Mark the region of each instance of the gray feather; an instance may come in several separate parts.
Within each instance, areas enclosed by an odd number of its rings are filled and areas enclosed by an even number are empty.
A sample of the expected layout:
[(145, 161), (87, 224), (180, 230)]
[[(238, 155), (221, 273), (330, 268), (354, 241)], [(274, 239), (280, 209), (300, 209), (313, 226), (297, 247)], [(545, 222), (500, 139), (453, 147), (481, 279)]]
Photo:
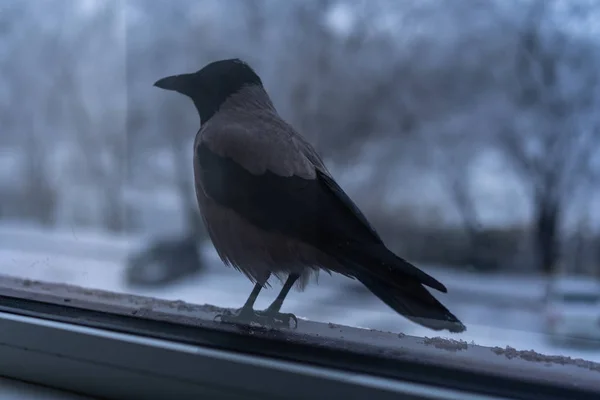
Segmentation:
[(215, 153), (225, 157), (229, 157), (255, 175), (261, 175), (268, 170), (278, 175), (285, 177), (295, 175), (303, 178), (310, 179), (315, 177), (315, 166), (305, 152), (306, 145), (295, 131), (279, 117), (268, 99), (266, 92), (261, 87), (246, 87), (227, 100), (216, 115), (202, 127), (196, 140), (202, 141)]

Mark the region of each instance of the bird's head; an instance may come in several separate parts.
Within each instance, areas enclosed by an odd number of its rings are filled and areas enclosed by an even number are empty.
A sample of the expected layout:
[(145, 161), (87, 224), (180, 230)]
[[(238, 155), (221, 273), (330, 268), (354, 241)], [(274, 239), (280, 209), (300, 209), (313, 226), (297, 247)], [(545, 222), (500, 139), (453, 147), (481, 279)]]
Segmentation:
[(154, 86), (167, 90), (175, 91), (191, 98), (199, 112), (202, 124), (210, 119), (230, 96), (238, 92), (244, 87), (254, 85), (262, 86), (262, 81), (253, 69), (246, 63), (239, 59), (228, 59), (212, 62), (196, 72), (170, 76), (161, 79), (154, 83)]

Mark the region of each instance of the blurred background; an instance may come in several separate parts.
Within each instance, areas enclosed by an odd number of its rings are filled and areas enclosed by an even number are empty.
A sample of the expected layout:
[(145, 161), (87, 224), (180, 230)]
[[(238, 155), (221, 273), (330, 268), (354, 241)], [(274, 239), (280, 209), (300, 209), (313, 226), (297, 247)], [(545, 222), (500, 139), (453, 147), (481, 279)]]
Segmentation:
[[(77, 0), (0, 0), (0, 272), (9, 275), (227, 307), (241, 307), (252, 287), (245, 277), (220, 263), (199, 219), (192, 183), (192, 143), (200, 122), (190, 101), (182, 96), (156, 89), (151, 85), (162, 76), (194, 71), (219, 58), (241, 57), (258, 70), (280, 114), (316, 145), (340, 183), (361, 208), (392, 249), (442, 280), (450, 292), (439, 297), (470, 327), (466, 333), (454, 337), (484, 345), (505, 346), (600, 360), (600, 265), (600, 207), (598, 185), (600, 174), (600, 80), (600, 3), (592, 0), (346, 0)], [(303, 293), (291, 292), (283, 309), (309, 319), (421, 335), (435, 335), (397, 316), (354, 281), (324, 274)], [(278, 286), (259, 297), (258, 308), (267, 305), (278, 292)]]

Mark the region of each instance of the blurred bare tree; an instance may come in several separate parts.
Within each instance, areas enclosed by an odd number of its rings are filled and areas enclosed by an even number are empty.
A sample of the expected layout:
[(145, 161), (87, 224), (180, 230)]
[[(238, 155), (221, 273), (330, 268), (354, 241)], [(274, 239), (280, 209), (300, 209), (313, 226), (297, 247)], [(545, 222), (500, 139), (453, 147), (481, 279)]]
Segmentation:
[(591, 61), (597, 58), (597, 47), (582, 40), (574, 40), (552, 19), (551, 11), (556, 2), (544, 0), (536, 0), (531, 7), (528, 17), (518, 33), (518, 46), (514, 65), (515, 69), (511, 95), (518, 112), (508, 121), (499, 137), (499, 143), (512, 165), (519, 173), (531, 193), (533, 217), (533, 234), (539, 270), (549, 274), (558, 268), (562, 218), (578, 186), (591, 172), (591, 160), (600, 138), (600, 131), (594, 110), (598, 103), (598, 72), (597, 63)]
[[(121, 231), (123, 224), (121, 192), (122, 188), (124, 136), (119, 117), (119, 99), (118, 82), (119, 63), (124, 60), (118, 57), (119, 48), (115, 44), (114, 36), (118, 21), (118, 9), (115, 2), (108, 2), (98, 8), (95, 13), (82, 17), (76, 7), (66, 7), (62, 1), (49, 1), (32, 8), (31, 4), (25, 1), (10, 9), (15, 12), (23, 8), (28, 11), (12, 17), (11, 40), (11, 57), (4, 58), (3, 75), (11, 78), (6, 81), (11, 104), (28, 105), (12, 116), (7, 116), (7, 120), (13, 119), (12, 126), (26, 138), (22, 148), (25, 152), (26, 169), (21, 200), (22, 214), (46, 224), (53, 224), (57, 215), (56, 205), (65, 194), (60, 192), (58, 185), (70, 175), (80, 183), (92, 181), (99, 186), (93, 200), (104, 210), (96, 221), (88, 215), (82, 217), (82, 223), (102, 223), (111, 231)], [(61, 163), (65, 153), (80, 159), (76, 168), (70, 168)], [(52, 29), (53, 34), (30, 37), (28, 31)], [(90, 69), (103, 67), (112, 70), (110, 76)], [(116, 90), (111, 97), (97, 96), (102, 90)], [(113, 57), (99, 59), (96, 55), (113, 51)], [(29, 65), (40, 68), (31, 73), (21, 73)], [(54, 21), (62, 21), (58, 28), (49, 26)], [(8, 108), (12, 114), (16, 109)], [(108, 103), (98, 103), (108, 99)]]
[[(529, 222), (526, 217), (499, 225), (490, 224), (490, 194), (480, 185), (482, 166), (493, 156), (503, 160), (504, 175), (484, 178), (506, 182), (505, 200), (494, 201), (507, 214), (523, 210), (508, 185), (515, 180), (523, 183), (531, 204), (537, 268), (548, 272), (557, 264), (566, 212), (574, 208), (587, 216), (593, 202), (583, 202), (593, 182), (591, 162), (598, 139), (598, 122), (593, 112), (597, 102), (597, 38), (574, 34), (564, 18), (581, 18), (590, 13), (556, 0), (461, 0), (441, 2), (379, 0), (375, 2), (246, 0), (210, 1), (148, 1), (140, 0), (70, 3), (58, 0), (4, 0), (0, 21), (0, 99), (1, 145), (24, 154), (21, 174), (11, 186), (2, 182), (2, 214), (49, 224), (64, 223), (101, 227), (109, 231), (140, 230), (144, 202), (181, 212), (190, 230), (203, 235), (194, 197), (191, 162), (191, 143), (200, 124), (190, 102), (181, 96), (157, 91), (151, 84), (165, 75), (195, 70), (218, 58), (240, 57), (249, 61), (259, 72), (280, 113), (315, 144), (343, 185), (391, 244), (417, 260), (457, 265), (504, 266), (511, 264)], [(584, 242), (594, 241), (595, 227), (587, 227)], [(584, 254), (583, 245), (572, 242), (573, 254)], [(165, 194), (175, 201), (162, 204), (156, 196)], [(152, 220), (160, 231), (162, 223)]]

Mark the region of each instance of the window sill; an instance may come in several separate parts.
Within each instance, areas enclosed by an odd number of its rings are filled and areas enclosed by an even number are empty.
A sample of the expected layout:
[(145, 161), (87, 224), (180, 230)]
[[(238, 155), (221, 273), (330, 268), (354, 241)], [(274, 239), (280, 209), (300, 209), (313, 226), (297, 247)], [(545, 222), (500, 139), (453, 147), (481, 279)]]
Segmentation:
[(203, 306), (0, 276), (0, 375), (86, 394), (110, 398), (185, 399), (208, 395), (212, 398), (318, 398), (326, 396), (355, 398), (462, 399), (573, 399), (596, 398), (600, 389), (600, 364), (584, 361), (547, 357), (529, 352), (518, 353), (436, 338), (426, 339), (301, 320), (296, 331), (243, 330), (211, 321), (220, 309), (207, 305)]
[(63, 390), (59, 390), (40, 385), (7, 378), (0, 377), (0, 399), (25, 399), (48, 400), (93, 400), (93, 397), (77, 395)]

